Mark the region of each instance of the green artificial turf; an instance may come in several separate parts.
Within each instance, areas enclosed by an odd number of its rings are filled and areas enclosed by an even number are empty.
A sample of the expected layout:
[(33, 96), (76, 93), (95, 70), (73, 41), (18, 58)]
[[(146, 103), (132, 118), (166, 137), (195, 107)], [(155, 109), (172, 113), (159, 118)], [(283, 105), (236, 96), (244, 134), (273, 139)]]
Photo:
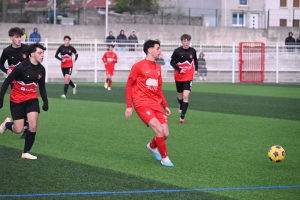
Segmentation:
[[(228, 84), (194, 84), (190, 99), (189, 109), (186, 116), (185, 124), (180, 124), (174, 83), (164, 83), (164, 93), (171, 109), (172, 113), (169, 119), (170, 136), (167, 143), (170, 158), (176, 167), (169, 168), (161, 166), (152, 156), (144, 146), (153, 138), (153, 132), (142, 123), (135, 112), (129, 120), (124, 117), (125, 110), (124, 83), (114, 83), (111, 91), (104, 90), (103, 84), (79, 83), (76, 96), (70, 90), (66, 100), (59, 98), (64, 84), (46, 84), (49, 100), (49, 112), (41, 111), (36, 140), (31, 152), (39, 157), (36, 161), (19, 159), (25, 141), (9, 131), (0, 136), (0, 178), (1, 182), (0, 195), (17, 194), (22, 199), (33, 198), (34, 194), (48, 194), (49, 196), (35, 198), (40, 199), (234, 199), (298, 199), (300, 195), (300, 154), (299, 149), (300, 133), (300, 87), (292, 85)], [(286, 158), (280, 163), (272, 163), (267, 156), (268, 147), (279, 144), (286, 149)], [(7, 93), (4, 106), (0, 111), (1, 120), (10, 115), (9, 110), (9, 96)], [(296, 186), (293, 188), (272, 188), (275, 186)], [(103, 194), (104, 191), (117, 193)]]

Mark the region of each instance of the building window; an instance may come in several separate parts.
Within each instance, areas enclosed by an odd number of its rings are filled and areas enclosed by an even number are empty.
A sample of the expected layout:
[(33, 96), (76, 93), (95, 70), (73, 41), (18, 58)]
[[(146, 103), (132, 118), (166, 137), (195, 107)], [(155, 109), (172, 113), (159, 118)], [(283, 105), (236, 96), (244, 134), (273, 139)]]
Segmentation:
[(280, 7), (287, 7), (287, 0), (280, 0)]
[(249, 5), (248, 4), (248, 1), (246, 0), (240, 0), (240, 5), (245, 6)]
[(280, 27), (286, 27), (287, 25), (287, 20), (285, 19), (280, 19)]
[(300, 23), (299, 22), (300, 20), (293, 20), (293, 27), (299, 27)]
[(299, 8), (300, 6), (299, 2), (300, 0), (293, 0), (293, 7)]
[(245, 24), (245, 14), (239, 13), (233, 13), (232, 18), (232, 25), (235, 26), (244, 26)]

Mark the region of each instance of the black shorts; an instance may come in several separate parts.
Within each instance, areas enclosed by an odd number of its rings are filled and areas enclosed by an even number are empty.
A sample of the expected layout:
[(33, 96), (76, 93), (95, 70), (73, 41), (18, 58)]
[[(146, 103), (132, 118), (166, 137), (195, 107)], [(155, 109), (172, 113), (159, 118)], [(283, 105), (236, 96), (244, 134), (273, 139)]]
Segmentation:
[(32, 112), (36, 112), (40, 113), (39, 103), (38, 99), (32, 99), (19, 103), (15, 103), (10, 101), (10, 109), (13, 120), (25, 119), (27, 114), (27, 113)]
[(62, 70), (63, 76), (65, 76), (67, 74), (71, 75), (72, 73), (72, 67), (68, 68), (61, 68)]
[(181, 82), (175, 81), (176, 85), (176, 88), (178, 93), (182, 93), (184, 90), (188, 90), (191, 91), (192, 87), (192, 81), (187, 81)]

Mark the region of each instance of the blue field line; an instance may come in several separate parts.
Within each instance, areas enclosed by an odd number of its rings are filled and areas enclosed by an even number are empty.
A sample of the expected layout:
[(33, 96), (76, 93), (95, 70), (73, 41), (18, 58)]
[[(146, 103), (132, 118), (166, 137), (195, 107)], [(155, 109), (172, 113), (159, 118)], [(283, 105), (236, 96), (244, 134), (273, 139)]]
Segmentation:
[(291, 186), (251, 186), (232, 188), (199, 188), (183, 189), (163, 190), (146, 190), (118, 191), (112, 191), (92, 192), (74, 192), (56, 193), (26, 194), (0, 194), (0, 198), (15, 197), (41, 197), (60, 196), (64, 196), (85, 195), (106, 195), (127, 194), (132, 194), (153, 193), (172, 193), (185, 192), (206, 191), (226, 191), (247, 190), (268, 189), (296, 189), (300, 188), (300, 185), (293, 185)]

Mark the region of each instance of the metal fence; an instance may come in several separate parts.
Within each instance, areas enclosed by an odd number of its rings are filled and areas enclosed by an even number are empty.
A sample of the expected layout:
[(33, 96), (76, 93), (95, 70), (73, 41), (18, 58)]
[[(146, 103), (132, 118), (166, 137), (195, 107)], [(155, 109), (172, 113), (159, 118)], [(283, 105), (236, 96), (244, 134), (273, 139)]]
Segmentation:
[[(109, 9), (108, 18), (108, 23), (156, 24), (177, 25), (209, 26), (216, 27), (232, 27), (263, 28), (284, 26), (291, 27), (299, 27), (300, 13), (300, 9), (291, 9), (287, 8), (277, 9), (272, 9), (264, 10), (263, 6), (260, 10), (253, 10), (250, 8), (237, 7), (236, 9), (219, 9), (195, 8), (173, 7), (160, 7), (154, 12), (146, 14), (141, 14), (136, 12), (120, 14), (113, 12), (112, 8)], [(49, 23), (49, 17), (51, 12), (53, 12), (53, 8), (33, 9), (28, 9), (22, 5), (18, 7), (9, 7), (7, 11), (6, 15), (0, 13), (0, 21), (8, 23), (37, 23), (35, 24)], [(67, 8), (63, 10), (57, 10), (57, 12), (66, 13), (69, 17), (74, 19), (75, 24), (86, 25), (105, 25), (105, 11), (95, 8), (91, 9), (81, 8), (77, 9), (73, 8)], [(59, 23), (59, 16), (57, 19), (57, 23)], [(2, 16), (6, 16), (4, 20)]]
[[(238, 71), (239, 73), (239, 44), (235, 43), (225, 44), (210, 44), (192, 43), (192, 47), (196, 49), (198, 54), (202, 51), (205, 55), (208, 73), (206, 81), (213, 82), (227, 82), (232, 83), (239, 82)], [(266, 44), (265, 61), (265, 82), (274, 83), (300, 83), (300, 48), (296, 45), (289, 45), (290, 49), (283, 45), (277, 44)], [(72, 42), (71, 45), (75, 47), (79, 55), (78, 59), (74, 66), (72, 77), (75, 80), (85, 82), (99, 82), (103, 81), (105, 77), (104, 66), (102, 59), (103, 54), (107, 51), (107, 43), (96, 40), (84, 43), (80, 42)], [(142, 43), (134, 44), (134, 51), (129, 51), (129, 46), (133, 43), (121, 43), (126, 46), (124, 51), (119, 51), (117, 44), (115, 50), (118, 56), (118, 62), (115, 66), (116, 73), (114, 79), (121, 82), (126, 81), (127, 77), (132, 65), (145, 57), (142, 47)], [(45, 52), (45, 58), (43, 63), (47, 72), (46, 82), (51, 82), (62, 81), (63, 77), (61, 73), (60, 62), (54, 56), (58, 47), (63, 43), (49, 41), (46, 38), (42, 43), (47, 49)], [(162, 54), (166, 64), (162, 66), (164, 81), (173, 81), (173, 69), (170, 65), (170, 59), (174, 49), (180, 46), (180, 43), (172, 42), (162, 42), (161, 45)], [(8, 40), (0, 42), (0, 50), (11, 44)], [(196, 76), (194, 81), (200, 81), (200, 79)]]

